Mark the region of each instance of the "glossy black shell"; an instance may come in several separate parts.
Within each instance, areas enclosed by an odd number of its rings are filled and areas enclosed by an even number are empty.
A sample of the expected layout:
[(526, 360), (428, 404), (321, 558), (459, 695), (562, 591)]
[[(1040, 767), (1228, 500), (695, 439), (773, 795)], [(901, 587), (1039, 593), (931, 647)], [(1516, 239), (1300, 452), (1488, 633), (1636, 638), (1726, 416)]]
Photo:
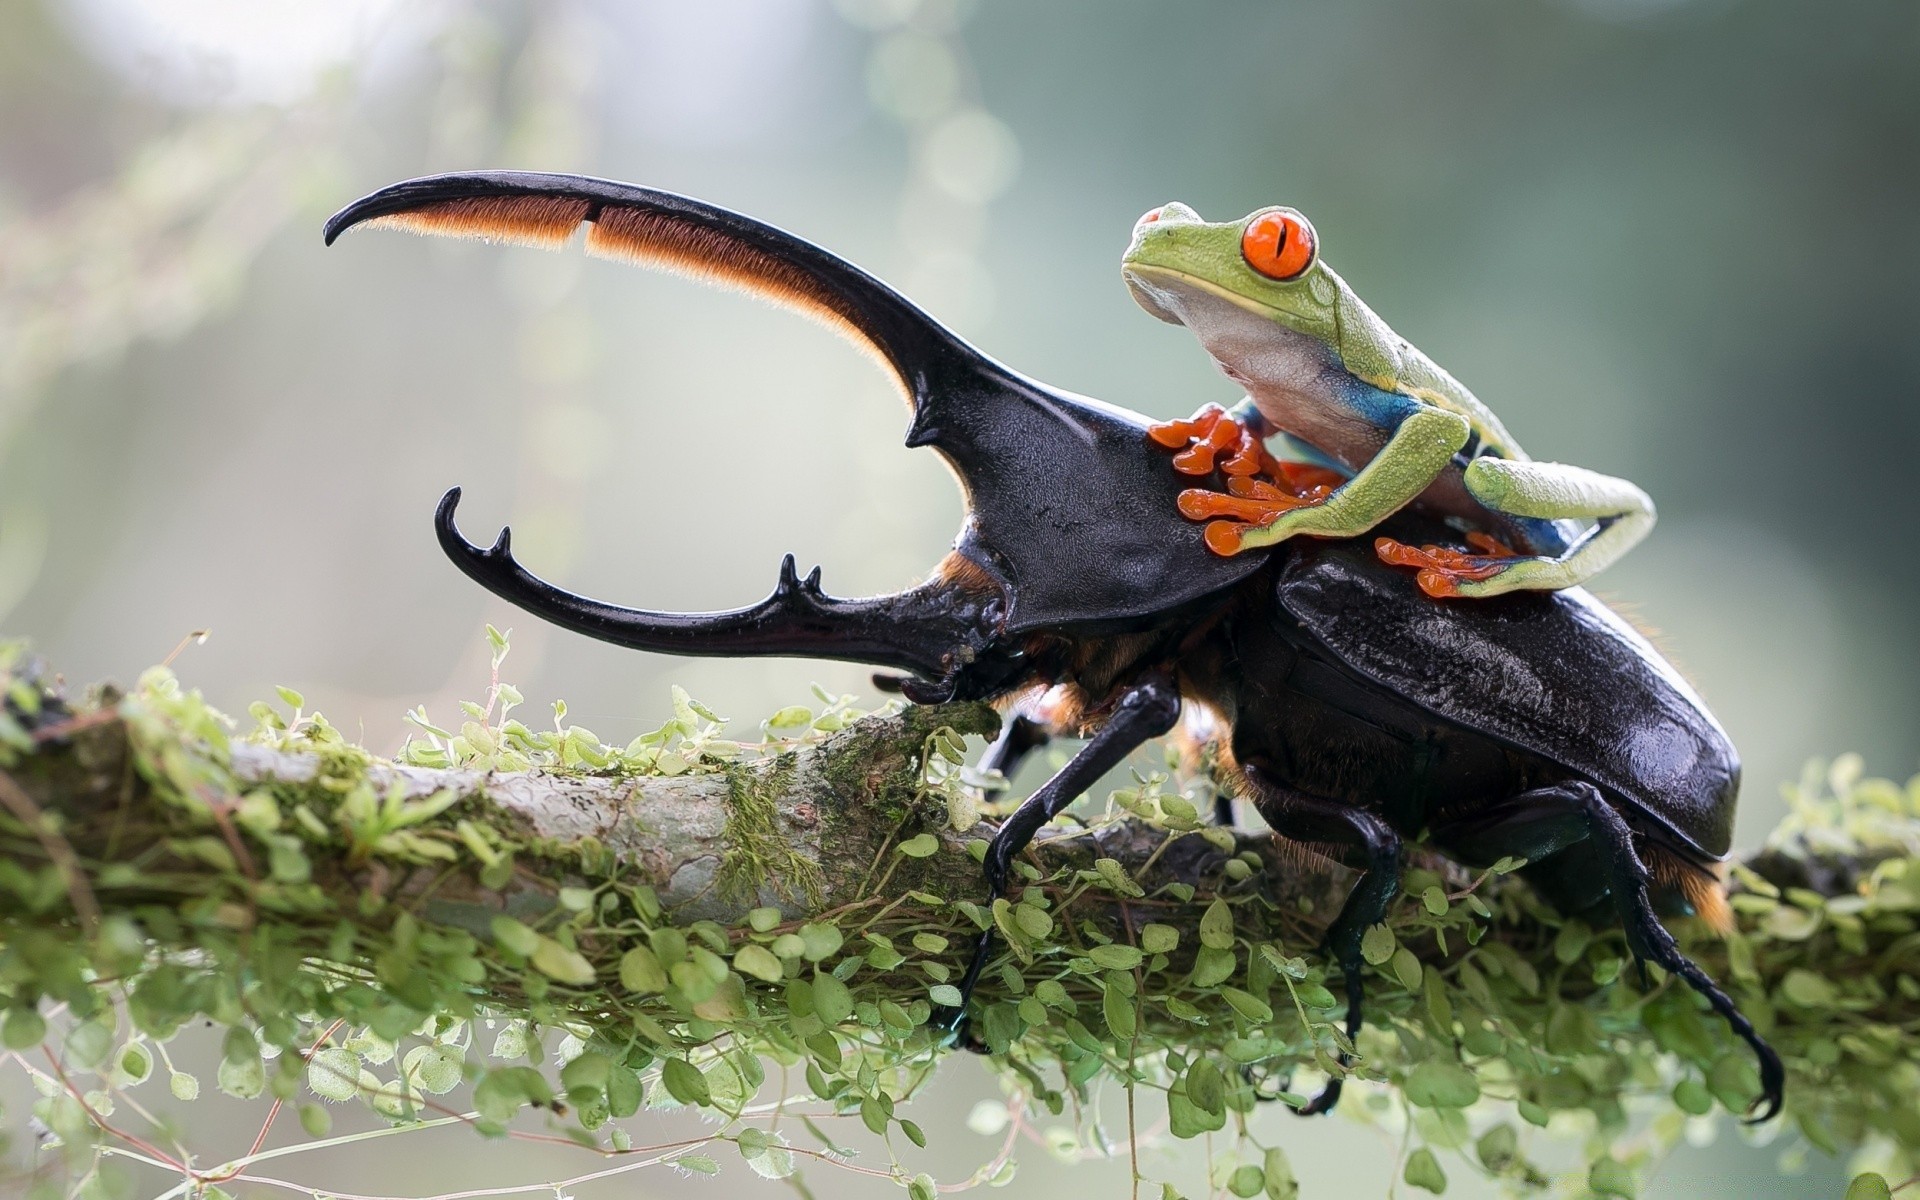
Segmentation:
[(1279, 604), (1297, 624), (1354, 674), (1436, 717), (1546, 759), (1590, 781), (1626, 805), (1630, 822), (1694, 859), (1722, 859), (1729, 847), (1741, 766), (1731, 741), (1691, 687), (1643, 636), (1582, 588), (1453, 602), (1428, 599), (1418, 592), (1411, 574), (1343, 546), (1302, 540), (1294, 546), (1276, 582)]

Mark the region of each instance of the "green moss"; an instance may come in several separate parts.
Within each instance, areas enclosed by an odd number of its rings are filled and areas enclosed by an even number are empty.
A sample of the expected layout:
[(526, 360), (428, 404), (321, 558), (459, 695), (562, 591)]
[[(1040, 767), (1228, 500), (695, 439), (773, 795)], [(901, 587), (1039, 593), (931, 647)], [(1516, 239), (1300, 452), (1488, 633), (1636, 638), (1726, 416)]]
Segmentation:
[(824, 881), (819, 864), (797, 853), (780, 829), (779, 799), (789, 794), (795, 771), (795, 760), (789, 755), (760, 770), (736, 764), (728, 766), (728, 808), (722, 836), (727, 846), (717, 874), (717, 885), (723, 897), (736, 902), (752, 901), (768, 890), (795, 903), (818, 907), (823, 894)]
[[(430, 731), (416, 754), (464, 766), (517, 755), (559, 774), (726, 774), (730, 789), (721, 888), (745, 896), (771, 886), (815, 910), (831, 881), (785, 846), (776, 802), (794, 783), (793, 747), (825, 748), (824, 839), (851, 844), (876, 868), (871, 892), (807, 920), (759, 908), (731, 926), (676, 917), (596, 840), (536, 842), (469, 799), (400, 797), (373, 786), (372, 760), (309, 714), (263, 720), (249, 738), (323, 758), (315, 783), (246, 790), (226, 770), (229, 724), (162, 673), (100, 715), (161, 803), (59, 814), (101, 919), (83, 924), (41, 827), (0, 815), (0, 1036), (26, 1044), (51, 1003), (65, 1006), (54, 1035), (74, 1044), (151, 1045), (202, 1017), (244, 1032), (244, 1044), (301, 1049), (337, 1020), (358, 1093), (388, 1116), (408, 1117), (464, 1063), (486, 1128), (497, 1129), (522, 1105), (566, 1103), (578, 1137), (598, 1141), (650, 1091), (721, 1115), (731, 1138), (758, 1128), (734, 1117), (777, 1062), (826, 1103), (887, 1131), (945, 1039), (929, 1022), (952, 992), (980, 930), (995, 927), (1004, 946), (977, 990), (972, 1027), (1016, 1093), (1061, 1114), (1109, 1080), (1164, 1094), (1174, 1137), (1236, 1129), (1236, 1186), (1284, 1172), (1242, 1129), (1258, 1098), (1341, 1070), (1341, 981), (1315, 949), (1342, 882), (1301, 883), (1267, 845), (1203, 826), (1207, 781), (1153, 777), (1110, 798), (1110, 815), (1021, 865), (1015, 892), (990, 908), (978, 902), (976, 860), (962, 840), (919, 837), (944, 823), (948, 728), (986, 732), (993, 715), (977, 708), (919, 710), (860, 726), (845, 706), (785, 711), (765, 746), (735, 744), (683, 694), (664, 729), (618, 748), (562, 724), (539, 735), (485, 709), (457, 734)], [(1747, 1054), (1685, 988), (1660, 977), (1640, 987), (1619, 933), (1561, 919), (1518, 883), (1417, 863), (1388, 922), (1367, 936), (1369, 1019), (1346, 1108), (1366, 1120), (1410, 1121), (1415, 1142), (1522, 1187), (1544, 1180), (1528, 1129), (1554, 1121), (1590, 1132), (1596, 1171), (1611, 1188), (1651, 1162), (1693, 1115), (1745, 1107), (1756, 1086)], [(1868, 779), (1850, 758), (1801, 782), (1791, 817), (1767, 852), (1739, 870), (1738, 936), (1691, 947), (1789, 1061), (1788, 1149), (1857, 1152), (1892, 1179), (1910, 1175), (1920, 1152), (1912, 1039), (1920, 1021), (1920, 785)], [(507, 1033), (488, 1056), (470, 1024), (482, 1016), (566, 1029), (577, 1053), (558, 1075), (528, 1068)], [(15, 776), (71, 769), (85, 738), (66, 751), (16, 750)], [(270, 1084), (241, 1046), (220, 1082), (238, 1095)], [(1653, 1112), (1650, 1133), (1628, 1136), (1633, 1112)], [(48, 1106), (77, 1144), (91, 1135)]]

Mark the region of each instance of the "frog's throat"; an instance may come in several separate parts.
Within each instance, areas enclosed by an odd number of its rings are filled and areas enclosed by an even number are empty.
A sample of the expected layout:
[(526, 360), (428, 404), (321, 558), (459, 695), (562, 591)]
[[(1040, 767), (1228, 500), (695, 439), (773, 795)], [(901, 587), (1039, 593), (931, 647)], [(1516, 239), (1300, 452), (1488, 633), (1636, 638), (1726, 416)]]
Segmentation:
[[(1326, 338), (1296, 329), (1275, 318), (1272, 307), (1253, 300), (1209, 280), (1177, 269), (1153, 264), (1129, 262), (1123, 264), (1123, 276), (1145, 276), (1147, 281), (1163, 280), (1196, 290), (1225, 301), (1250, 314), (1323, 344), (1337, 355), (1339, 348)], [(1150, 281), (1141, 286), (1150, 295), (1155, 295)], [(1329, 310), (1328, 319), (1333, 320), (1333, 313)]]

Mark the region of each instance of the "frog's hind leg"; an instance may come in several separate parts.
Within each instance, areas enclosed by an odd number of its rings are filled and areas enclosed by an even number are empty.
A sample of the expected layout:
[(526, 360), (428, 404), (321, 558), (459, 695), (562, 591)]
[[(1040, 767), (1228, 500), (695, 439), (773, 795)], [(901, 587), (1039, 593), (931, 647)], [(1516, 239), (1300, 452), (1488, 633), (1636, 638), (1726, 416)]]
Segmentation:
[[(1518, 461), (1483, 455), (1469, 463), (1463, 475), (1470, 494), (1489, 509), (1512, 517), (1545, 520), (1594, 520), (1595, 526), (1560, 553), (1510, 554), (1502, 546), (1491, 553), (1452, 556), (1459, 561), (1407, 563), (1422, 566), (1420, 584), (1429, 594), (1486, 597), (1519, 590), (1556, 590), (1579, 585), (1623, 556), (1652, 530), (1656, 517), (1653, 501), (1632, 482), (1564, 464)], [(1380, 554), (1388, 561), (1400, 561), (1411, 548), (1381, 547)]]

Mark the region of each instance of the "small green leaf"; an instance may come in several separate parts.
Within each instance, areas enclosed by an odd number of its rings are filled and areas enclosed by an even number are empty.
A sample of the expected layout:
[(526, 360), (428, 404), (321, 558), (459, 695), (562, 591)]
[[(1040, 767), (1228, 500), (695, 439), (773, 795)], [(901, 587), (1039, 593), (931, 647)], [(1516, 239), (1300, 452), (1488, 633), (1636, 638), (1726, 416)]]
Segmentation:
[(1399, 946), (1393, 953), (1391, 961), (1391, 969), (1395, 977), (1410, 991), (1418, 991), (1421, 987), (1424, 970), (1419, 958), (1407, 947)]
[(1194, 1106), (1209, 1114), (1221, 1114), (1225, 1112), (1226, 1093), (1225, 1078), (1217, 1063), (1211, 1058), (1202, 1056), (1190, 1065), (1185, 1076), (1187, 1098)]
[(963, 998), (959, 988), (950, 984), (938, 984), (929, 988), (928, 993), (929, 998), (934, 1004), (948, 1008), (957, 1008), (961, 1005)]
[(762, 906), (750, 910), (746, 917), (749, 925), (756, 933), (767, 933), (779, 925), (782, 919), (782, 914), (780, 908), (769, 906)]
[(646, 946), (636, 946), (625, 953), (621, 960), (619, 970), (621, 983), (627, 990), (641, 995), (656, 994), (665, 991), (668, 985), (668, 976), (654, 953)]
[(1832, 1006), (1838, 1000), (1838, 992), (1833, 983), (1823, 976), (1802, 968), (1794, 968), (1788, 972), (1779, 987), (1780, 994), (1790, 1003), (1802, 1009), (1816, 1010)]
[(928, 832), (923, 832), (898, 844), (896, 848), (897, 852), (908, 857), (917, 859), (930, 857), (938, 851), (940, 843), (936, 836)]
[(1428, 913), (1434, 916), (1444, 916), (1448, 910), (1449, 903), (1443, 889), (1436, 885), (1430, 885), (1423, 891), (1421, 899), (1423, 906)]
[(1489, 1170), (1496, 1173), (1502, 1172), (1514, 1161), (1518, 1146), (1517, 1133), (1512, 1126), (1503, 1122), (1487, 1130), (1476, 1142), (1476, 1152), (1483, 1165)]
[(595, 969), (579, 952), (552, 939), (542, 938), (531, 956), (531, 964), (543, 974), (558, 982), (578, 986), (592, 985), (596, 979)]
[(603, 1095), (612, 1070), (612, 1062), (605, 1054), (595, 1051), (586, 1051), (573, 1058), (560, 1070), (560, 1080), (570, 1099), (581, 1104)]
[(1220, 990), (1222, 997), (1235, 1012), (1257, 1024), (1264, 1024), (1273, 1020), (1273, 1010), (1269, 1004), (1248, 992), (1229, 986), (1222, 986)]
[(829, 1026), (837, 1025), (852, 1015), (855, 1006), (852, 995), (846, 984), (828, 972), (816, 971), (812, 985), (812, 991), (816, 1015)]
[(1237, 965), (1237, 958), (1231, 950), (1219, 949), (1204, 945), (1197, 953), (1189, 981), (1193, 987), (1205, 989), (1217, 986), (1233, 975)]
[(1425, 973), (1423, 984), (1424, 998), (1428, 1014), (1435, 1028), (1445, 1034), (1450, 1034), (1453, 1027), (1454, 1012), (1446, 983), (1438, 971)]
[(1263, 1162), (1264, 1188), (1268, 1200), (1299, 1200), (1299, 1185), (1289, 1160), (1281, 1148), (1273, 1147), (1265, 1151)]
[(323, 1099), (341, 1103), (357, 1095), (360, 1064), (358, 1056), (347, 1050), (335, 1046), (316, 1051), (308, 1061), (306, 1081), (310, 1090)]
[(1556, 937), (1553, 948), (1556, 960), (1563, 964), (1570, 964), (1579, 960), (1593, 939), (1593, 930), (1583, 921), (1575, 919), (1567, 922)]
[(696, 1106), (710, 1104), (711, 1094), (707, 1080), (698, 1068), (681, 1059), (667, 1059), (662, 1066), (662, 1084), (674, 1099), (685, 1105)]
[(1624, 1200), (1633, 1200), (1637, 1195), (1637, 1183), (1631, 1169), (1624, 1164), (1610, 1157), (1604, 1157), (1592, 1162), (1588, 1177), (1588, 1186), (1596, 1195), (1620, 1197)]
[(792, 1175), (795, 1169), (794, 1154), (788, 1149), (785, 1137), (777, 1132), (763, 1133), (764, 1147), (762, 1152), (747, 1158), (748, 1164), (756, 1174), (769, 1179), (785, 1179)]
[(1230, 951), (1234, 945), (1234, 925), (1231, 909), (1223, 900), (1215, 899), (1209, 906), (1199, 923), (1199, 936), (1203, 945), (1214, 950)]
[(1742, 1112), (1757, 1091), (1759, 1086), (1757, 1069), (1750, 1055), (1742, 1053), (1731, 1053), (1716, 1061), (1707, 1073), (1706, 1085), (1715, 1097), (1731, 1112)]
[(331, 1132), (332, 1116), (320, 1105), (310, 1102), (304, 1102), (297, 1106), (297, 1115), (302, 1129), (311, 1138), (324, 1138)]
[(1187, 1083), (1184, 1077), (1172, 1085), (1168, 1093), (1169, 1132), (1176, 1138), (1188, 1139), (1225, 1128), (1225, 1112), (1213, 1113), (1196, 1105), (1187, 1095)]
[(1397, 938), (1392, 929), (1384, 923), (1378, 923), (1369, 927), (1363, 936), (1361, 947), (1363, 957), (1367, 963), (1377, 966), (1389, 962), (1398, 946)]
[[(839, 929), (831, 925), (816, 923), (810, 923), (803, 926), (798, 934), (803, 944), (803, 955), (808, 961), (819, 962), (838, 952), (844, 944), (844, 937)], [(776, 944), (775, 952), (780, 953)]]
[[(73, 1027), (66, 1036), (65, 1045), (69, 1057), (80, 1066), (91, 1069), (105, 1062), (112, 1048), (114, 1032), (110, 1026), (97, 1020), (89, 1020)], [(228, 1040), (232, 1041), (235, 1033), (245, 1033), (250, 1057), (257, 1062), (258, 1053), (251, 1039), (251, 1033), (241, 1028), (229, 1031)]]
[(1889, 1183), (1885, 1176), (1877, 1172), (1866, 1172), (1852, 1178), (1845, 1195), (1845, 1200), (1890, 1200), (1892, 1193)]
[(25, 1050), (38, 1046), (46, 1036), (46, 1023), (36, 1008), (13, 1008), (8, 1011), (3, 1024), (0, 1024), (0, 1040), (10, 1050)]
[(783, 731), (803, 729), (811, 724), (813, 720), (812, 710), (804, 706), (795, 706), (782, 707), (765, 720), (766, 728), (775, 731)]
[(1262, 1167), (1251, 1164), (1242, 1164), (1234, 1170), (1228, 1179), (1227, 1188), (1232, 1195), (1247, 1200), (1263, 1192), (1265, 1181)]
[(172, 1071), (169, 1078), (169, 1089), (176, 1099), (187, 1102), (197, 1099), (199, 1092), (199, 1083), (196, 1077), (186, 1072)]
[(1477, 1101), (1480, 1095), (1480, 1088), (1473, 1074), (1459, 1064), (1437, 1059), (1430, 1059), (1418, 1065), (1407, 1077), (1404, 1088), (1407, 1100), (1415, 1106), (1429, 1108), (1465, 1108)]
[(520, 921), (503, 914), (491, 918), (490, 926), (495, 941), (503, 948), (521, 956), (530, 958), (538, 949), (541, 940), (540, 935)]
[(1051, 914), (1033, 904), (1023, 903), (1012, 907), (1012, 919), (1026, 937), (1034, 941), (1039, 941), (1048, 937), (1053, 931), (1054, 923)]
[(1149, 954), (1169, 953), (1178, 947), (1180, 939), (1178, 928), (1164, 924), (1150, 923), (1140, 929), (1140, 945), (1142, 950)]
[(1106, 1024), (1117, 1040), (1129, 1041), (1135, 1036), (1137, 1029), (1135, 1006), (1132, 998), (1123, 994), (1119, 988), (1109, 986), (1104, 991), (1102, 1009)]
[(266, 1080), (263, 1062), (257, 1057), (239, 1062), (224, 1058), (217, 1070), (217, 1082), (222, 1091), (239, 1099), (250, 1100), (260, 1095), (265, 1089)]
[(1820, 914), (1789, 904), (1780, 904), (1767, 913), (1760, 925), (1767, 934), (1778, 940), (1797, 941), (1809, 939), (1819, 928), (1821, 923)]
[(1408, 1185), (1425, 1190), (1437, 1195), (1446, 1192), (1447, 1178), (1436, 1156), (1427, 1147), (1420, 1147), (1409, 1155), (1403, 1173), (1403, 1179)]
[(1094, 946), (1087, 954), (1096, 964), (1105, 969), (1116, 970), (1131, 970), (1141, 965), (1143, 958), (1141, 951), (1130, 946), (1115, 944)]
[(769, 983), (781, 981), (784, 973), (781, 960), (765, 947), (754, 943), (749, 943), (740, 947), (733, 956), (734, 967), (742, 973)]
[(1672, 1098), (1677, 1108), (1690, 1115), (1697, 1116), (1705, 1115), (1712, 1110), (1713, 1098), (1705, 1084), (1697, 1078), (1689, 1076), (1675, 1085), (1672, 1094)]

